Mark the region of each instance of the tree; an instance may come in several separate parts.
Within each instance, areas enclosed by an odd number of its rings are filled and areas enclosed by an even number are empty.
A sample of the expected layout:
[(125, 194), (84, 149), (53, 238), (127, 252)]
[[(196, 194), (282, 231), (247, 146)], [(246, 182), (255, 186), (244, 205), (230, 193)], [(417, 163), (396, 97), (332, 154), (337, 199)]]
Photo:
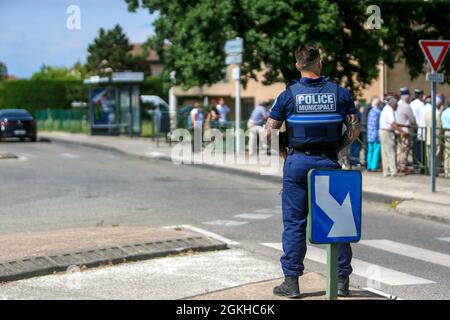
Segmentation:
[(132, 48), (126, 35), (123, 31), (120, 25), (116, 25), (113, 29), (106, 31), (102, 28), (100, 28), (98, 37), (94, 41), (88, 48), (88, 54), (86, 68), (89, 73), (95, 75), (107, 75), (113, 72), (126, 70), (148, 72), (148, 68), (145, 57), (144, 55), (136, 57), (132, 56), (131, 53)]
[(5, 63), (1, 62), (0, 63), (0, 80), (6, 79), (8, 76), (7, 68)]
[(33, 80), (82, 80), (85, 78), (86, 72), (85, 68), (80, 62), (76, 62), (73, 67), (69, 68), (63, 67), (58, 67), (43, 65), (41, 66), (40, 70), (34, 73), (31, 78)]
[[(374, 1), (322, 0), (182, 0), (125, 0), (131, 12), (141, 6), (148, 9), (151, 13), (158, 12), (159, 16), (154, 23), (156, 35), (148, 42), (159, 54), (165, 65), (165, 79), (169, 80), (169, 72), (173, 70), (177, 71), (177, 81), (186, 88), (199, 85), (215, 83), (223, 79), (225, 66), (224, 42), (239, 35), (245, 40), (243, 71), (244, 82), (251, 78), (256, 79), (256, 71), (266, 70), (263, 80), (266, 84), (280, 81), (289, 82), (299, 76), (294, 66), (295, 61), (293, 51), (301, 43), (316, 43), (323, 49), (324, 73), (333, 79), (343, 83), (354, 92), (358, 92), (378, 75), (377, 65), (382, 60), (391, 67), (397, 59), (404, 58), (413, 77), (423, 71), (423, 57), (418, 44), (419, 37), (440, 37), (447, 32), (446, 22), (450, 15), (450, 6), (448, 2), (434, 1), (425, 2), (399, 1), (380, 1), (383, 22), (380, 29), (369, 29), (366, 23), (369, 17), (366, 9)], [(445, 68), (450, 67), (448, 60)]]

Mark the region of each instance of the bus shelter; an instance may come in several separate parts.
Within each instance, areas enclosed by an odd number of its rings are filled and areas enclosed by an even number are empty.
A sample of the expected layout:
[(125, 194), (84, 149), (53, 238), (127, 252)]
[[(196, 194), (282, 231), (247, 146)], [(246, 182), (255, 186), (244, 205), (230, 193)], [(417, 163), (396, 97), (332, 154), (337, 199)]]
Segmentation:
[(130, 136), (141, 134), (142, 127), (140, 99), (140, 86), (144, 79), (144, 74), (141, 72), (115, 72), (109, 77), (93, 76), (83, 82), (89, 86), (89, 113), (90, 135), (115, 135), (126, 134)]

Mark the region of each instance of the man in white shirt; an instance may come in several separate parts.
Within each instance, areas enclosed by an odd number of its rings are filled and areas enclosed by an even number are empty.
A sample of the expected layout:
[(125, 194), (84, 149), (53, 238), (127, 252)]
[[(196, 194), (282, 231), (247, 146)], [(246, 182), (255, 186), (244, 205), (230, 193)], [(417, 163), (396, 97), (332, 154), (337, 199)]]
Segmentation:
[(192, 127), (192, 132), (193, 136), (191, 140), (192, 142), (192, 148), (193, 152), (200, 152), (201, 150), (202, 144), (202, 140), (203, 132), (202, 134), (203, 124), (204, 120), (203, 107), (200, 103), (196, 102), (194, 105), (194, 107), (191, 111), (189, 116), (190, 120), (191, 121), (189, 121)]
[(404, 102), (405, 102), (409, 104), (410, 102), (410, 92), (408, 87), (403, 87), (401, 88), (400, 89), (400, 95), (401, 99), (399, 100), (397, 104), (399, 108)]
[(421, 109), (425, 106), (424, 101), (424, 91), (421, 89), (415, 89), (415, 98), (410, 104), (411, 108), (416, 119), (417, 122)]
[(380, 115), (380, 127), (379, 134), (382, 154), (382, 158), (383, 174), (385, 177), (390, 176), (397, 176), (396, 155), (396, 143), (395, 130), (399, 131), (401, 135), (406, 134), (400, 128), (397, 124), (395, 118), (395, 110), (397, 110), (398, 105), (398, 101), (394, 96), (389, 96), (386, 101), (386, 105), (383, 109)]
[(415, 89), (415, 98), (410, 105), (415, 118), (416, 119), (416, 123), (418, 127), (416, 133), (416, 137), (413, 141), (413, 161), (416, 165), (420, 165), (424, 163), (423, 153), (424, 147), (424, 129), (425, 125), (423, 120), (423, 116), (421, 116), (422, 111), (425, 106), (424, 101), (424, 91), (421, 89)]

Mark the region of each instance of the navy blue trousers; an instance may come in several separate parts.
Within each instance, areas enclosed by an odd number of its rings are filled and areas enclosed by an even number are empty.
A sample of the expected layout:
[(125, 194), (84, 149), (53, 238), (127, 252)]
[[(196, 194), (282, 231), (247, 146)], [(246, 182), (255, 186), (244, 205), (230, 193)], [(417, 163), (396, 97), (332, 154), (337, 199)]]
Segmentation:
[[(323, 168), (339, 169), (341, 168), (337, 160), (325, 157), (300, 154), (295, 153), (288, 156), (284, 165), (282, 199), (283, 227), (282, 243), (284, 253), (280, 260), (282, 267), (285, 276), (302, 276), (304, 269), (303, 263), (307, 249), (306, 244), (306, 234), (308, 210), (308, 200), (307, 177), (309, 170), (317, 168)], [(351, 266), (352, 252), (350, 244), (340, 244), (339, 249), (338, 272), (339, 276), (349, 276), (353, 271)]]

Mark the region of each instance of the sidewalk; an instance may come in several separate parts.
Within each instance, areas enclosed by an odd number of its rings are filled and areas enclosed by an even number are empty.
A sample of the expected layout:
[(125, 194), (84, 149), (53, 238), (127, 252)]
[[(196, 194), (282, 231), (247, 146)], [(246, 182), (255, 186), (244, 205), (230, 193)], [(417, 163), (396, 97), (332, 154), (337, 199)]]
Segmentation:
[[(363, 175), (363, 187), (364, 199), (371, 201), (379, 201), (392, 204), (397, 213), (450, 224), (450, 179), (437, 178), (437, 191), (434, 195), (430, 191), (430, 176), (412, 175), (402, 177), (386, 178), (379, 173), (365, 173)], [(89, 136), (82, 134), (72, 134), (57, 132), (42, 132), (39, 137), (59, 142), (70, 143), (116, 151), (143, 159), (156, 159), (170, 161), (175, 160), (181, 163), (181, 158), (172, 155), (173, 147), (163, 142), (158, 145), (149, 138), (140, 138), (97, 136)], [(245, 164), (245, 158), (239, 159), (243, 164), (212, 163), (211, 159), (205, 158), (207, 163), (195, 164), (205, 167), (248, 176), (276, 181), (280, 181), (282, 174), (282, 163), (281, 159), (278, 167), (272, 175), (262, 175), (261, 171), (268, 170), (269, 167), (256, 164)]]
[(209, 238), (193, 232), (178, 228), (160, 228), (121, 226), (100, 226), (96, 227), (53, 230), (42, 232), (33, 232), (6, 234), (0, 236), (0, 241), (3, 249), (0, 254), (0, 282), (7, 281), (14, 281), (27, 278), (51, 274), (57, 272), (67, 272), (72, 266), (87, 267), (95, 267), (133, 261), (137, 261), (183, 253), (219, 250), (227, 249), (227, 245), (217, 240)]
[[(283, 280), (282, 278), (272, 280), (259, 282), (222, 290), (193, 297), (189, 299), (196, 300), (290, 300), (286, 298), (275, 296), (272, 293), (273, 287), (279, 285)], [(300, 280), (301, 300), (326, 300), (326, 295), (325, 289), (326, 287), (326, 280), (324, 276), (318, 273), (310, 272), (301, 277)], [(351, 288), (351, 293), (349, 297), (338, 299), (347, 300), (383, 300), (387, 299), (383, 297), (362, 289)]]
[[(274, 300), (285, 299), (277, 297), (272, 294), (273, 286), (279, 284), (282, 276), (278, 263), (264, 260), (240, 249), (231, 249), (200, 253), (189, 253), (167, 257), (92, 269), (80, 269), (67, 272), (0, 284), (0, 299), (30, 299), (69, 300), (73, 299), (88, 300), (102, 299), (111, 300), (121, 299), (134, 300), (151, 299), (173, 300), (177, 299), (200, 300), (222, 299), (239, 300)], [(301, 279), (302, 299), (315, 300), (325, 300), (325, 279), (322, 275), (315, 273), (306, 273)], [(363, 289), (351, 288), (351, 295), (348, 299), (386, 299)]]

